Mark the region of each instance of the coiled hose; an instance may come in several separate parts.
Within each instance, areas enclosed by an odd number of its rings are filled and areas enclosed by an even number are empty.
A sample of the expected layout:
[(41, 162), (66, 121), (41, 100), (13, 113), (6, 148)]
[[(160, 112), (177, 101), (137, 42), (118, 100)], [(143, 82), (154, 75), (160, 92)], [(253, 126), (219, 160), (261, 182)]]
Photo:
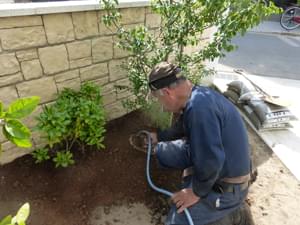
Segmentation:
[[(143, 134), (147, 136), (148, 149), (147, 150), (147, 157), (146, 172), (147, 180), (151, 188), (158, 192), (159, 192), (166, 195), (170, 197), (174, 194), (168, 191), (158, 187), (154, 185), (154, 184), (151, 179), (150, 174), (150, 168), (151, 150), (152, 149), (151, 142), (151, 136), (149, 132), (147, 131), (140, 131), (138, 135)], [(189, 225), (194, 225), (193, 221), (192, 220), (191, 216), (188, 210), (189, 209), (184, 209), (184, 212), (187, 218)]]

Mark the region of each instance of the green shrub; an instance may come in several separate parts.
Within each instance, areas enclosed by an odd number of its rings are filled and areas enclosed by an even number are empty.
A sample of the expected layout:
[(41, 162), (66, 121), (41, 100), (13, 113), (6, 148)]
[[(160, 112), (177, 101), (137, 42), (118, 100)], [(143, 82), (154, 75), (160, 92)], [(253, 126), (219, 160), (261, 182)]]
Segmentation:
[[(91, 145), (95, 145), (97, 149), (104, 148), (103, 141), (104, 141), (105, 125), (105, 116), (101, 93), (100, 88), (92, 83), (86, 83), (81, 86), (80, 91), (77, 92), (71, 89), (66, 89), (61, 92), (54, 104), (45, 107), (44, 111), (39, 115), (38, 119), (37, 130), (42, 131), (43, 136), (47, 141), (49, 146), (52, 150), (57, 151), (56, 156), (52, 155), (53, 160), (56, 166), (61, 166), (65, 167), (74, 163), (72, 159), (72, 154), (70, 151), (74, 143), (77, 142), (83, 146), (82, 144)], [(38, 150), (33, 153), (33, 155), (37, 160), (38, 162), (48, 159), (45, 157), (45, 151)], [(54, 144), (59, 144), (59, 150), (54, 150)], [(60, 148), (63, 144), (64, 148)]]

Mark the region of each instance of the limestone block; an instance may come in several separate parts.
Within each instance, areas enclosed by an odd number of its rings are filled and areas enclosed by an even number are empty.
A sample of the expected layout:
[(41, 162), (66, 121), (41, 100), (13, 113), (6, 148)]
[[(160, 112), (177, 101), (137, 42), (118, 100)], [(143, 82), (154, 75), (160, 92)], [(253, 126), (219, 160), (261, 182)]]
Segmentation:
[(43, 27), (39, 26), (35, 26), (37, 27), (31, 27), (17, 28), (0, 30), (0, 35), (2, 44), (2, 48), (5, 50), (14, 50), (28, 48), (33, 47), (42, 46), (47, 44), (45, 34)]
[(111, 60), (109, 63), (110, 82), (111, 81), (113, 81), (121, 79), (127, 77), (127, 71), (123, 68), (121, 67), (124, 62), (125, 64), (126, 60)]
[(0, 29), (7, 28), (11, 28), (35, 26), (39, 26), (44, 25), (40, 16), (21, 16), (19, 17), (8, 17), (0, 18)]
[(109, 93), (103, 94), (103, 105), (105, 106), (113, 103), (116, 102), (117, 98), (116, 93), (112, 91)]
[(9, 142), (6, 142), (2, 144), (2, 151), (3, 149), (0, 159), (0, 165), (3, 165), (13, 161), (15, 159), (24, 155), (28, 154), (33, 151), (34, 148), (22, 148), (18, 147), (13, 144)]
[(65, 72), (55, 75), (55, 81), (58, 83), (63, 82), (69, 80), (76, 79), (74, 78), (79, 78), (79, 70), (73, 70)]
[(87, 40), (83, 41), (78, 41), (70, 43), (66, 45), (68, 50), (69, 58), (70, 60), (79, 59), (92, 56), (91, 55), (91, 40)]
[(0, 76), (16, 73), (16, 72), (20, 71), (20, 67), (16, 57), (15, 54), (11, 53), (9, 54), (1, 54), (0, 57)]
[(39, 105), (31, 114), (24, 119), (22, 120), (25, 125), (30, 128), (32, 128), (36, 126), (38, 122), (36, 118), (43, 110), (42, 106)]
[(106, 36), (108, 37), (103, 37), (92, 39), (92, 52), (93, 62), (98, 62), (105, 61), (113, 58), (113, 41), (112, 37)]
[(80, 76), (82, 81), (90, 80), (94, 80), (94, 79), (103, 77), (109, 74), (108, 73), (107, 63), (98, 63), (100, 64), (96, 64), (83, 68), (80, 69)]
[(20, 72), (12, 75), (11, 75), (0, 77), (0, 87), (6, 86), (12, 84), (19, 83), (17, 82), (23, 81), (23, 77), (21, 73)]
[(59, 92), (63, 91), (64, 88), (71, 88), (71, 89), (79, 91), (80, 89), (81, 82), (80, 78), (74, 78), (76, 79), (69, 80), (59, 83), (57, 83), (57, 87)]
[(45, 74), (51, 74), (63, 71), (69, 69), (69, 64), (68, 60), (67, 51), (65, 45), (57, 45), (59, 46), (55, 46), (40, 48), (38, 50), (43, 69)]
[(75, 35), (77, 39), (82, 39), (84, 38), (98, 35), (98, 22), (97, 15), (96, 11), (90, 11), (88, 12), (80, 12), (72, 13), (73, 23), (74, 25)]
[(129, 52), (120, 48), (117, 43), (119, 40), (118, 38), (114, 38), (114, 45), (113, 50), (114, 54), (113, 54), (114, 56), (113, 57), (114, 59), (127, 57), (131, 54)]
[(32, 140), (35, 146), (35, 149), (42, 148), (46, 146), (47, 144), (47, 140), (44, 138), (43, 138), (41, 133), (37, 131), (33, 131), (32, 134)]
[(110, 120), (118, 118), (126, 114), (127, 112), (127, 111), (123, 106), (121, 101), (117, 101), (119, 102), (116, 102), (112, 104), (107, 105), (105, 106), (105, 110), (107, 114), (108, 120)]
[(71, 69), (76, 68), (84, 67), (92, 64), (92, 57), (89, 57), (85, 58), (73, 60), (70, 61), (70, 67)]
[(109, 76), (108, 75), (99, 79), (93, 80), (93, 84), (94, 83), (99, 86), (100, 86), (101, 90), (101, 93), (103, 93), (103, 85), (107, 84), (109, 81)]
[[(1, 131), (0, 134), (0, 144), (6, 141), (7, 141), (7, 140), (3, 133)], [(1, 157), (1, 156), (0, 155), (0, 157)]]
[(18, 84), (17, 85), (17, 89), (20, 96), (20, 97), (35, 96), (40, 96), (41, 98), (40, 104), (41, 103), (43, 103), (51, 101), (55, 99), (56, 98), (57, 90), (54, 79), (53, 77), (46, 77), (41, 79), (33, 80), (29, 81)]
[(9, 87), (4, 87), (0, 88), (0, 99), (6, 108), (11, 102), (12, 102), (18, 98), (18, 95), (15, 87), (13, 86), (7, 86)]
[(144, 24), (142, 23), (136, 23), (134, 24), (128, 24), (123, 26), (125, 29), (126, 30), (128, 31), (133, 29), (137, 27), (141, 27), (142, 26), (143, 28)]
[(99, 31), (100, 35), (109, 35), (116, 34), (117, 32), (117, 28), (114, 26), (109, 27), (109, 28), (105, 26), (104, 22), (103, 24), (102, 16), (106, 14), (105, 13), (104, 11), (100, 11), (98, 12), (99, 24)]
[(28, 60), (37, 59), (38, 57), (37, 50), (35, 49), (31, 49), (29, 50), (25, 50), (16, 52), (16, 55), (19, 61), (24, 61)]
[(105, 94), (112, 92), (112, 91), (115, 92), (115, 90), (114, 83), (107, 83), (107, 84), (102, 86), (102, 93)]
[(146, 14), (153, 13), (152, 9), (150, 8), (152, 7), (145, 7), (145, 12)]
[(30, 80), (36, 78), (42, 77), (43, 73), (40, 63), (41, 62), (37, 59), (34, 60), (21, 62), (21, 66), (22, 70), (25, 80)]
[[(117, 100), (123, 99), (128, 97), (132, 95), (132, 94), (129, 90), (125, 89), (121, 89), (117, 88), (116, 91), (117, 96)], [(124, 78), (126, 79), (122, 79), (115, 82), (115, 86), (131, 87), (129, 86), (131, 86), (130, 82), (128, 78)]]
[(138, 7), (136, 8), (131, 8), (121, 9), (121, 16), (122, 14), (121, 24), (127, 24), (140, 23), (144, 23), (145, 19), (145, 8)]
[(149, 29), (153, 28), (157, 28), (160, 27), (161, 23), (161, 17), (157, 14), (146, 14), (146, 27), (151, 28)]
[(75, 38), (73, 29), (73, 25), (71, 15), (66, 13), (64, 14), (51, 14), (43, 16), (44, 25), (47, 37), (48, 42), (51, 44), (60, 43), (74, 40)]
[(114, 83), (108, 83), (104, 85), (101, 88), (101, 93), (103, 97), (103, 103), (104, 105), (113, 104), (111, 103), (116, 102), (117, 98), (116, 94), (116, 90), (114, 86)]

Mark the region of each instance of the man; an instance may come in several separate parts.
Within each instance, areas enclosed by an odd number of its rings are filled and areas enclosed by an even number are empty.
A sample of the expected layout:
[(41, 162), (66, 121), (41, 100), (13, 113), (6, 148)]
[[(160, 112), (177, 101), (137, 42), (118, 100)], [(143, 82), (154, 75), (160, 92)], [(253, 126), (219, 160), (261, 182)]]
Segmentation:
[(251, 217), (244, 203), (248, 190), (250, 167), (250, 160), (247, 135), (242, 119), (232, 103), (220, 94), (206, 87), (196, 86), (186, 79), (179, 67), (167, 62), (162, 62), (153, 69), (149, 76), (149, 86), (153, 96), (156, 97), (166, 111), (180, 114), (178, 121), (173, 127), (167, 130), (151, 134), (153, 143), (157, 144), (154, 152), (161, 166), (169, 168), (175, 168), (184, 170), (184, 181), (183, 188), (172, 196), (173, 204), (166, 220), (166, 225), (189, 225), (183, 211), (186, 207), (190, 212), (195, 225), (229, 225), (252, 224)]

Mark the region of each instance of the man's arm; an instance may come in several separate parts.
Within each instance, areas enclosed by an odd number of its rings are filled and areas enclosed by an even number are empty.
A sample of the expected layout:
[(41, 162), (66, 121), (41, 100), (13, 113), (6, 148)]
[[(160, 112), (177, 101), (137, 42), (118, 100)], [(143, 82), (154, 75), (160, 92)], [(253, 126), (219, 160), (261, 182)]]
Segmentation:
[(170, 141), (182, 138), (183, 137), (184, 137), (183, 121), (183, 117), (182, 114), (181, 114), (172, 127), (169, 128), (164, 130), (158, 130), (157, 133), (157, 142), (166, 141)]

